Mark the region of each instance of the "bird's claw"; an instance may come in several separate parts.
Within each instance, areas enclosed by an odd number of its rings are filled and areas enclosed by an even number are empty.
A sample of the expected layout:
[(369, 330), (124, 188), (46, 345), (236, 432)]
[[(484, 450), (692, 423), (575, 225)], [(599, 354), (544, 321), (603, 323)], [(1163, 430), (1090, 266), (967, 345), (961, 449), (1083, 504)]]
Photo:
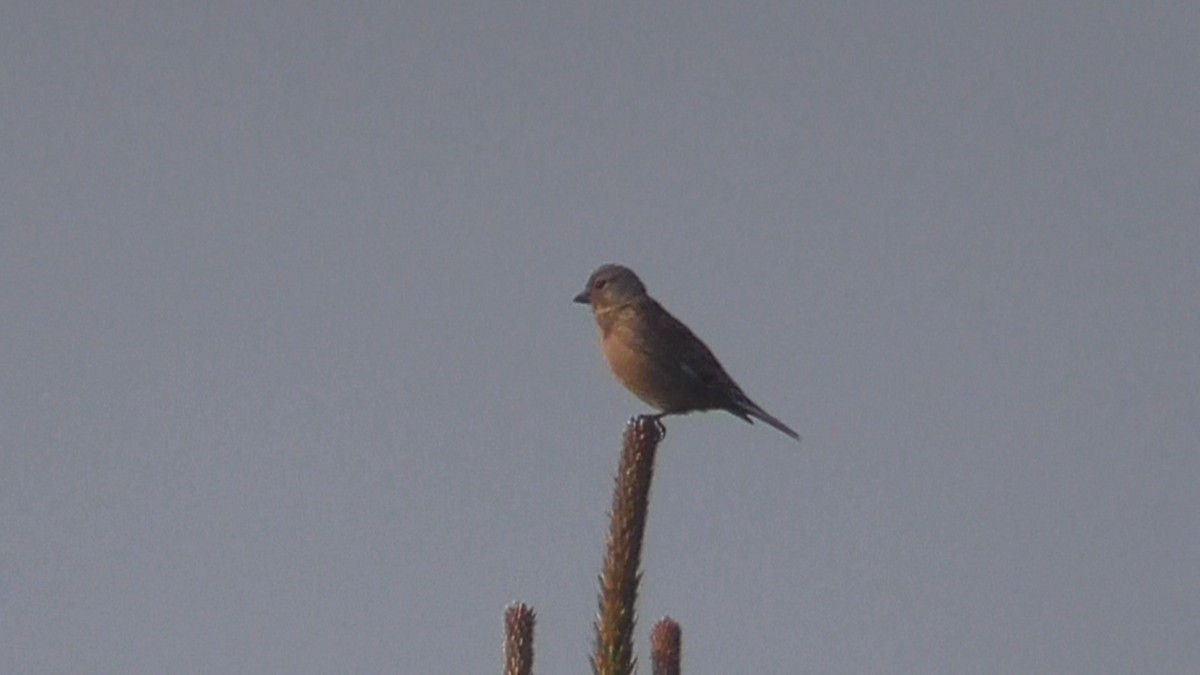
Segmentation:
[(663, 414), (648, 414), (636, 415), (630, 418), (629, 424), (634, 426), (640, 433), (646, 433), (648, 430), (646, 426), (652, 424), (654, 430), (660, 439), (666, 435), (666, 429), (662, 421)]

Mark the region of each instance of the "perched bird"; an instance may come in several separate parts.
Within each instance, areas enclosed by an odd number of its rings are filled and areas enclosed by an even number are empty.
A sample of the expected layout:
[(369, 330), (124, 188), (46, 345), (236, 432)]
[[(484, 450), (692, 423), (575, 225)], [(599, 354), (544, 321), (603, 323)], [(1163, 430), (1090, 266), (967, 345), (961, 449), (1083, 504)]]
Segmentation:
[(598, 268), (588, 279), (585, 290), (574, 298), (575, 302), (590, 305), (600, 332), (602, 349), (613, 373), (622, 384), (639, 398), (661, 412), (657, 417), (709, 410), (724, 410), (750, 423), (753, 416), (799, 441), (797, 433), (749, 399), (727, 373), (707, 346), (687, 327), (647, 294), (645, 286), (633, 271), (621, 265), (607, 264)]

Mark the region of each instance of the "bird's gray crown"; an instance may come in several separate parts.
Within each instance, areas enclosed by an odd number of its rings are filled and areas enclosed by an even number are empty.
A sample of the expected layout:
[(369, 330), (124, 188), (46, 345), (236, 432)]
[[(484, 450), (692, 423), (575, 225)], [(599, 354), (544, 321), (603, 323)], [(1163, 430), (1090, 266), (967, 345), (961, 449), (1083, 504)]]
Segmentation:
[(646, 293), (646, 288), (636, 274), (629, 268), (621, 265), (609, 263), (601, 266), (594, 271), (589, 278), (585, 290), (577, 297), (575, 301), (588, 303), (594, 302), (600, 294), (607, 298), (621, 300), (626, 300), (638, 297)]

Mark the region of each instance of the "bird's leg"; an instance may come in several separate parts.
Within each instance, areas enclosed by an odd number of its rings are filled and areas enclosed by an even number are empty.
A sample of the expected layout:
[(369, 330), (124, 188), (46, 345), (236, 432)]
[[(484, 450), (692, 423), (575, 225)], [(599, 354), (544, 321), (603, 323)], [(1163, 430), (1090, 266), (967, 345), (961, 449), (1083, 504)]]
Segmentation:
[(638, 416), (635, 418), (639, 423), (644, 422), (652, 422), (659, 432), (661, 436), (665, 437), (666, 433), (666, 428), (661, 419), (671, 413), (663, 412), (656, 414), (645, 414)]

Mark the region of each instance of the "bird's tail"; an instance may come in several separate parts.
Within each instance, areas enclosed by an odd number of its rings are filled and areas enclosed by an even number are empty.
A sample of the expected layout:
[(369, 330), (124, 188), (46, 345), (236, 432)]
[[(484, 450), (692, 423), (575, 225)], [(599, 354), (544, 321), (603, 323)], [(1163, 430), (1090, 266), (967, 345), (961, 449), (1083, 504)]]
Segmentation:
[(749, 422), (749, 417), (754, 417), (784, 433), (797, 441), (801, 440), (800, 435), (778, 419), (768, 413), (739, 391), (736, 399), (739, 416)]

